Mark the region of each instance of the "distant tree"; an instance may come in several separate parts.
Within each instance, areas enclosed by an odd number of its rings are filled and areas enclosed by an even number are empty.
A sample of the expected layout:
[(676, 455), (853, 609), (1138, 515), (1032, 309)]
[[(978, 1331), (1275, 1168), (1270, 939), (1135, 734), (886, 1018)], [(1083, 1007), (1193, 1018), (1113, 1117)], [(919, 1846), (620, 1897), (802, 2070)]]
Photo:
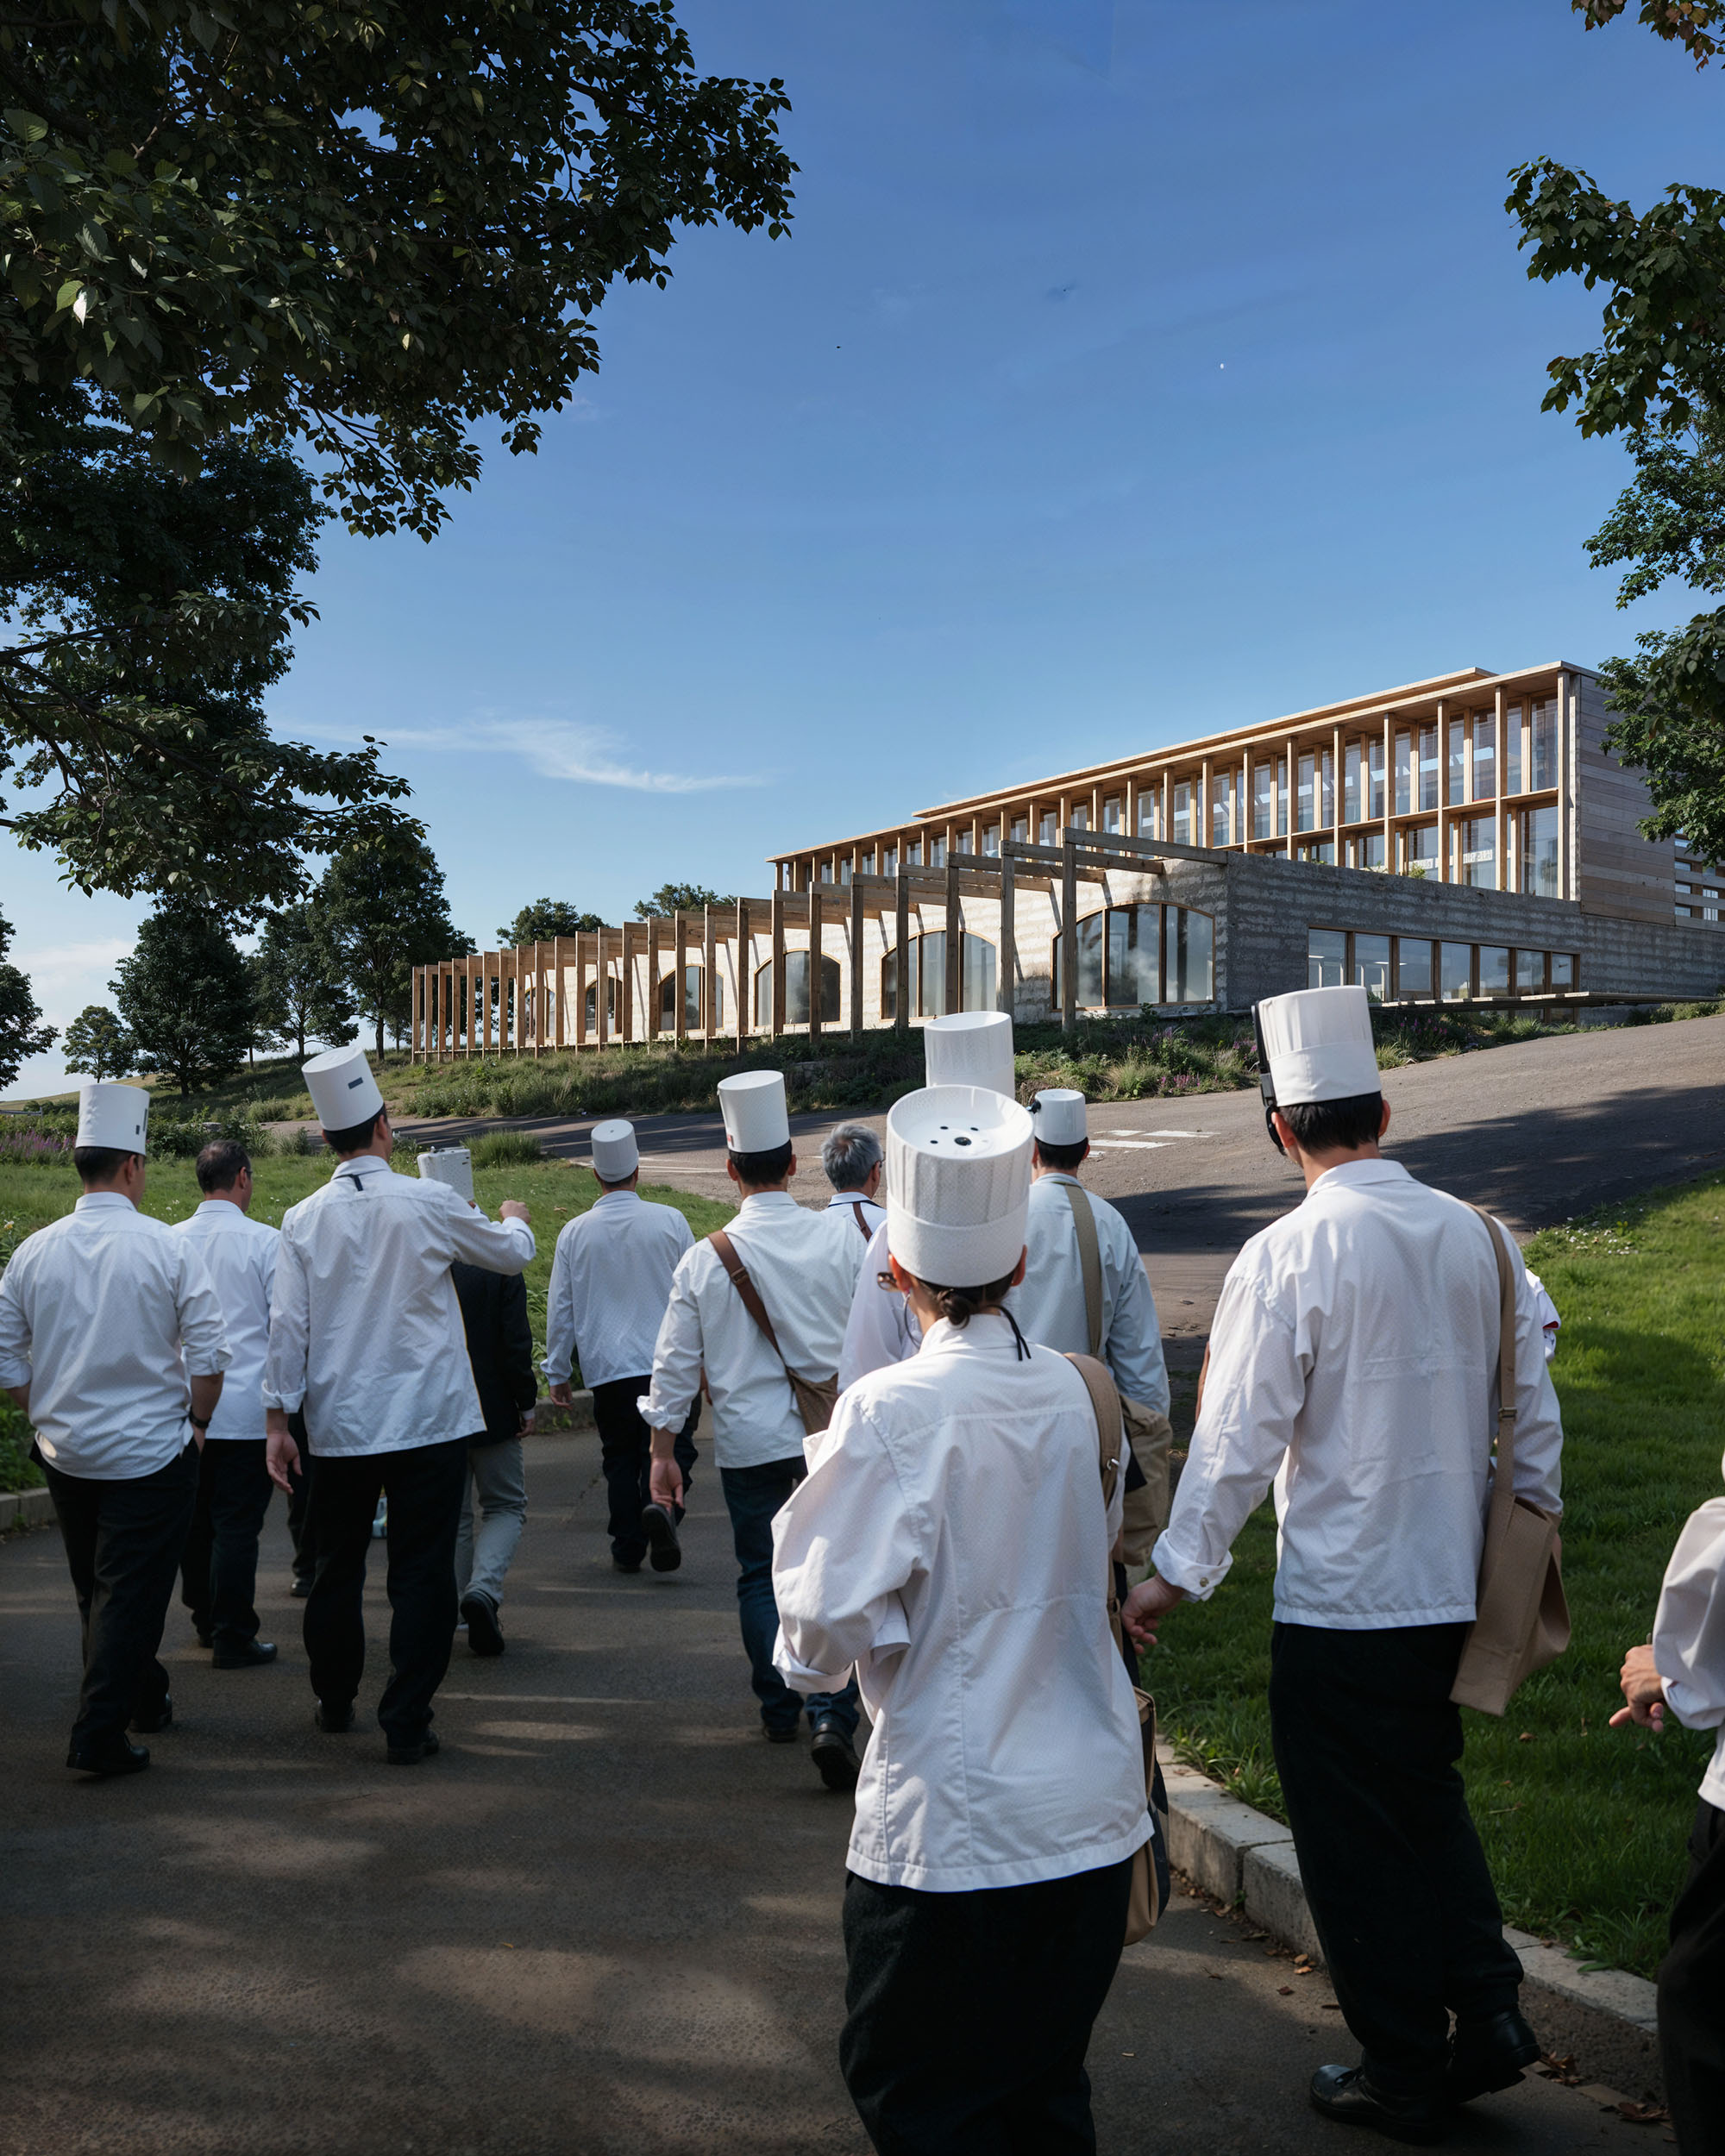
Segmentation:
[(733, 894), (721, 895), (699, 884), (666, 882), (649, 898), (637, 902), (634, 910), (637, 918), (643, 919), (668, 918), (678, 912), (699, 912), (708, 906), (718, 908), (734, 906), (737, 901)]
[(571, 903), (543, 898), (522, 907), (510, 927), (499, 927), (495, 933), (500, 948), (515, 948), (559, 937), (594, 931), (606, 924), (599, 914), (580, 911)]
[(183, 1097), (201, 1085), (225, 1077), (242, 1064), (255, 1031), (252, 986), (246, 962), (217, 917), (200, 906), (164, 902), (141, 926), (134, 954), (121, 962), (110, 987), (134, 1045), (135, 1068), (144, 1072), (173, 1076)]
[(58, 1037), (57, 1029), (43, 1025), (28, 977), (20, 968), (3, 962), (14, 933), (11, 924), (0, 918), (0, 1088), (10, 1087), (26, 1059), (49, 1048)]
[(339, 980), (331, 978), (328, 945), (317, 932), (313, 909), (309, 904), (288, 906), (267, 918), (257, 956), (255, 975), (262, 1031), (304, 1060), (311, 1038), (332, 1046), (348, 1044), (356, 1035), (354, 1000)]
[(414, 835), (404, 833), (355, 847), (336, 856), (320, 883), (310, 914), (329, 977), (347, 990), (373, 1025), (375, 1052), (383, 1057), (386, 1028), (405, 1020), (411, 1009), (411, 972), (416, 966), (470, 951), (475, 947), (451, 921), (442, 872), (430, 847)]
[(106, 1006), (88, 1006), (66, 1028), (63, 1051), (67, 1071), (86, 1074), (99, 1081), (126, 1075), (133, 1069), (134, 1046), (116, 1015)]

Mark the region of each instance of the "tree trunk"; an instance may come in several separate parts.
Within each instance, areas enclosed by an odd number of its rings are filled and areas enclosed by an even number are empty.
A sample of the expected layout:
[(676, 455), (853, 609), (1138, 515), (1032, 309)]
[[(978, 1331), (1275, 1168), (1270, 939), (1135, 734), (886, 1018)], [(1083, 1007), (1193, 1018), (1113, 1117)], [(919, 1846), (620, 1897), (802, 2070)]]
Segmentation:
[(385, 1018), (380, 1007), (377, 1014), (375, 1033), (376, 1054), (380, 1066), (385, 1056)]

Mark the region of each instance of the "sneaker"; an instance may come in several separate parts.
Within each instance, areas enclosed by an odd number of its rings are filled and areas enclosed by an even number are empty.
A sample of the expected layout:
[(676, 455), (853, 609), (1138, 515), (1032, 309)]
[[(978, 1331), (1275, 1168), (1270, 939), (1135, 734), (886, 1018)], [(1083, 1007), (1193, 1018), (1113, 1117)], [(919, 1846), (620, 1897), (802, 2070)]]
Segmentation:
[(656, 1502), (649, 1502), (643, 1507), (640, 1527), (648, 1539), (650, 1567), (656, 1572), (667, 1572), (679, 1568), (682, 1560), (677, 1527), (668, 1507)]
[(463, 1597), (460, 1605), (460, 1614), (467, 1624), (470, 1650), (477, 1656), (495, 1657), (504, 1653), (505, 1643), (499, 1626), (497, 1605), (487, 1594), (474, 1591)]

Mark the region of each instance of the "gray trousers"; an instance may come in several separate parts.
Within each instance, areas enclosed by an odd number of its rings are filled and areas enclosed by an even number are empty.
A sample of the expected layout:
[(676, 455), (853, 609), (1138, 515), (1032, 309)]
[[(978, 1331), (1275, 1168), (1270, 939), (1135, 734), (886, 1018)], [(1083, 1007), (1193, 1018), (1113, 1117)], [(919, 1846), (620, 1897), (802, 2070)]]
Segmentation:
[[(455, 1576), (458, 1596), (479, 1591), (500, 1606), (504, 1578), (518, 1545), (526, 1513), (526, 1491), (522, 1442), (519, 1438), (468, 1448), (468, 1465), (455, 1551)], [(474, 1518), (476, 1491), (480, 1514), (477, 1530)]]

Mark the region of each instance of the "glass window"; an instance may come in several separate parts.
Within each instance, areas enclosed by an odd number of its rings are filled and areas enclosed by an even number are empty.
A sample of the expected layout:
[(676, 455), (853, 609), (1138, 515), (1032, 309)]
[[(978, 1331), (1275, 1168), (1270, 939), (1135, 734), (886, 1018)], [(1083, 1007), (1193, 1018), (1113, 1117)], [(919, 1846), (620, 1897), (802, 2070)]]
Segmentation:
[(1154, 839), (1158, 837), (1159, 807), (1159, 784), (1152, 780), (1140, 788), (1138, 799), (1138, 824), (1139, 836)]
[(1045, 810), (1041, 813), (1039, 825), (1039, 843), (1046, 847), (1053, 847), (1058, 843), (1058, 821), (1057, 812)]
[(998, 825), (991, 824), (984, 829), (982, 835), (982, 849), (985, 857), (998, 857), (1000, 846), (1000, 836)]
[(882, 874), (894, 877), (899, 872), (900, 850), (897, 844), (882, 847)]
[(1371, 1001), (1388, 1001), (1390, 995), (1390, 938), (1387, 936), (1356, 934), (1353, 939), (1354, 950), (1352, 979), (1353, 984), (1364, 986)]
[[(1105, 915), (1098, 912), (1080, 918), (1076, 923), (1077, 964), (1076, 1004), (1078, 1008), (1102, 1008), (1105, 997), (1104, 963)], [(1063, 1008), (1063, 960), (1064, 938), (1057, 935), (1054, 941), (1052, 974), (1055, 1009)]]
[(1398, 999), (1430, 998), (1433, 993), (1433, 945), (1427, 939), (1396, 938), (1396, 974)]
[(1333, 749), (1325, 749), (1320, 755), (1319, 822), (1322, 827), (1332, 827), (1335, 821), (1335, 780)]
[[(685, 968), (685, 1027), (689, 1032), (701, 1030), (700, 998), (703, 968), (691, 964)], [(674, 972), (666, 975), (660, 983), (660, 1027), (662, 1031), (674, 1031), (675, 1022), (674, 1002)], [(714, 987), (715, 1006), (714, 1031), (724, 1031), (724, 980), (716, 978)], [(589, 1006), (593, 1003), (590, 991)]]
[(1496, 721), (1494, 713), (1476, 714), (1473, 724), (1471, 799), (1476, 801), (1491, 800), (1496, 797)]
[(1550, 956), (1551, 986), (1553, 992), (1572, 991), (1577, 987), (1577, 962), (1575, 954), (1553, 952)]
[(841, 860), (839, 866), (839, 881), (842, 885), (850, 885), (852, 874), (852, 868), (850, 860)]
[(1109, 1006), (1136, 1006), (1160, 1001), (1157, 967), (1161, 908), (1154, 904), (1109, 909), (1107, 917), (1107, 1000)]
[(1458, 717), (1447, 721), (1447, 803), (1458, 804), (1466, 799), (1465, 789), (1465, 722)]
[(1515, 991), (1520, 993), (1540, 993), (1546, 989), (1546, 954), (1541, 951), (1518, 949), (1514, 953)]
[(923, 861), (923, 842), (919, 839), (907, 843), (906, 847), (906, 862), (907, 867), (921, 867)]
[[(618, 1029), (618, 981), (615, 975), (608, 973), (606, 988), (606, 1030), (608, 1037), (614, 1038)], [(590, 1037), (597, 1036), (596, 1013), (597, 984), (590, 981), (586, 987), (585, 1002), (585, 1020), (586, 1031)]]
[(929, 843), (929, 856), (930, 867), (937, 868), (945, 867), (946, 862), (947, 846), (945, 837), (933, 837)]
[(1385, 839), (1383, 833), (1379, 831), (1363, 835), (1348, 842), (1349, 866), (1361, 869), (1383, 871), (1386, 862)]
[(1507, 996), (1509, 992), (1509, 951), (1508, 947), (1480, 946), (1478, 953), (1478, 993), (1482, 996)]
[[(807, 1025), (809, 1018), (810, 955), (806, 951), (791, 951), (785, 954), (785, 1025)], [(822, 1023), (837, 1025), (840, 1018), (841, 975), (837, 962), (823, 956), (820, 968)], [(769, 1028), (772, 1021), (773, 967), (770, 962), (759, 968), (755, 976), (755, 1024), (757, 1028)]]
[[(945, 1014), (947, 937), (943, 931), (911, 937), (908, 946), (911, 1013), (914, 1017), (937, 1017)], [(960, 961), (962, 1006), (965, 1011), (994, 1009), (996, 999), (996, 952), (994, 945), (979, 937), (961, 931)], [(882, 960), (881, 1006), (883, 1019), (896, 1019), (897, 953), (889, 951)], [(794, 976), (787, 971), (787, 991), (794, 986)], [(823, 959), (823, 976), (829, 962)], [(827, 1021), (824, 999), (823, 1019)]]
[(1395, 813), (1398, 815), (1412, 812), (1414, 804), (1414, 742), (1410, 732), (1400, 730), (1394, 736), (1395, 771)]
[(1027, 815), (1012, 818), (1010, 829), (1010, 837), (1013, 842), (1019, 843), (1029, 843), (1030, 821)]
[(1267, 761), (1253, 766), (1252, 834), (1253, 838), (1265, 838), (1274, 836), (1274, 821), (1273, 767)]
[(1444, 1000), (1465, 1000), (1471, 993), (1471, 946), (1461, 943), (1443, 943), (1440, 947), (1441, 994)]
[(1173, 784), (1171, 808), (1172, 841), (1178, 843), (1191, 844), (1194, 840), (1192, 804), (1193, 787), (1190, 781), (1182, 780)]
[(1467, 886), (1480, 888), (1496, 888), (1496, 881), (1495, 818), (1488, 817), (1458, 818), (1454, 827), (1458, 833), (1459, 881)]
[(1164, 908), (1164, 1001), (1178, 1005), (1213, 1000), (1213, 924), (1210, 915), (1170, 905)]
[(1421, 811), (1437, 808), (1439, 805), (1439, 730), (1434, 724), (1419, 728), (1419, 806)]
[(1233, 799), (1234, 774), (1229, 768), (1213, 774), (1211, 787), (1211, 845), (1217, 848), (1226, 847), (1232, 843), (1231, 807)]
[(1558, 781), (1558, 705), (1555, 698), (1535, 701), (1531, 707), (1529, 789), (1536, 791), (1557, 787)]
[(1438, 825), (1434, 823), (1409, 828), (1400, 834), (1401, 872), (1419, 878), (1434, 880), (1438, 878), (1440, 868)]
[(1346, 984), (1346, 932), (1334, 930), (1313, 929), (1308, 931), (1308, 988), (1338, 987)]
[(1381, 736), (1374, 736), (1367, 745), (1367, 755), (1369, 783), (1369, 799), (1366, 813), (1371, 818), (1382, 818), (1386, 812), (1386, 791), (1384, 765), (1384, 743)]
[(1105, 833), (1120, 834), (1123, 830), (1124, 804), (1122, 797), (1112, 796), (1105, 799), (1103, 805), (1102, 829)]
[(820, 863), (819, 881), (824, 884), (831, 884), (833, 881), (833, 865), (830, 859)]
[(1087, 804), (1076, 804), (1070, 806), (1070, 828), (1087, 831), (1089, 828), (1089, 809)]
[(1362, 743), (1352, 742), (1346, 746), (1344, 753), (1343, 821), (1351, 824), (1362, 820)]
[(1522, 749), (1522, 710), (1519, 703), (1508, 706), (1506, 711), (1505, 758), (1506, 764), (1504, 790), (1509, 795), (1521, 792)]
[(1291, 829), (1290, 775), (1286, 755), (1277, 757), (1276, 761), (1277, 808), (1278, 820), (1276, 827), (1276, 835), (1287, 835)]
[(1555, 805), (1520, 812), (1520, 888), (1526, 894), (1559, 898), (1559, 812)]
[(1308, 753), (1298, 756), (1295, 828), (1301, 832), (1314, 829), (1315, 809), (1314, 793), (1316, 779), (1316, 764), (1314, 754)]
[(874, 849), (868, 849), (860, 853), (859, 857), (858, 874), (865, 875), (871, 875), (875, 873), (875, 856)]
[(1296, 848), (1296, 856), (1311, 863), (1333, 865), (1335, 857), (1334, 843), (1333, 839), (1302, 841)]

